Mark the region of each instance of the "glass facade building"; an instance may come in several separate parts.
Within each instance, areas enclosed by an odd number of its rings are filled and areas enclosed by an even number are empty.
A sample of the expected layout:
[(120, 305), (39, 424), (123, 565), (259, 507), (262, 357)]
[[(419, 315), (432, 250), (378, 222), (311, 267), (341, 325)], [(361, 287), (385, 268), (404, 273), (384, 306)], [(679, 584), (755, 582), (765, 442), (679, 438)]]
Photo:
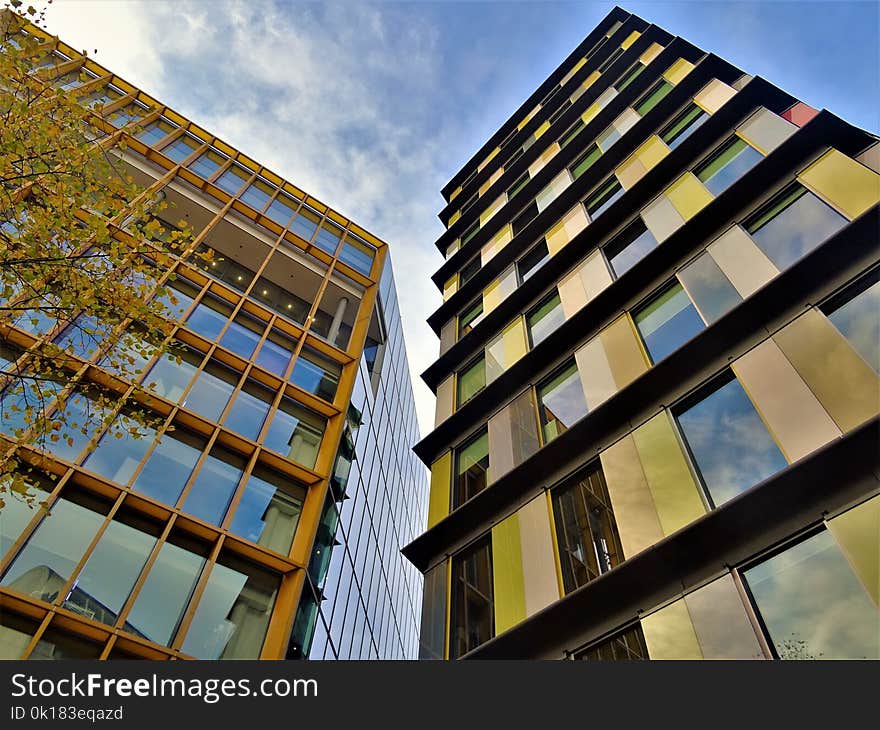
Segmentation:
[[(70, 393), (62, 388), (44, 404), (47, 417), (62, 410), (87, 426), (68, 440), (19, 444), (23, 463), (37, 466), (26, 476), (45, 511), (7, 494), (0, 518), (0, 657), (39, 659), (415, 658), (422, 592), (422, 576), (399, 552), (417, 534), (427, 511), (427, 472), (410, 450), (419, 435), (388, 246), (355, 223), (42, 30), (28, 26), (27, 32), (38, 39), (34, 60), (50, 85), (69, 90), (94, 111), (89, 122), (136, 185), (169, 204), (140, 253), (159, 265), (156, 284), (173, 324), (174, 357), (136, 346), (136, 323), (117, 349), (39, 314), (0, 321), (0, 441), (5, 449), (16, 441), (22, 394), (11, 371), (26, 371), (30, 349), (44, 340), (56, 342), (84, 375)], [(108, 384), (120, 396), (112, 413), (96, 417), (88, 383)], [(171, 257), (162, 244), (176, 228), (171, 220), (186, 220), (195, 240)], [(133, 409), (147, 409), (153, 417), (141, 438), (130, 436)], [(111, 235), (121, 243), (135, 241), (123, 215), (110, 222)], [(136, 363), (142, 388), (120, 376), (122, 359)]]
[(422, 376), (437, 396), (435, 427), (414, 449), (432, 472), (427, 526), (403, 551), (425, 576), (420, 639), (422, 658), (694, 659), (880, 658), (880, 486), (876, 473), (880, 379), (878, 360), (880, 161), (879, 139), (616, 7), (446, 185), (441, 219), (448, 228), (436, 243), (446, 260), (432, 278), (444, 302), (427, 320), (440, 339), (440, 355)]

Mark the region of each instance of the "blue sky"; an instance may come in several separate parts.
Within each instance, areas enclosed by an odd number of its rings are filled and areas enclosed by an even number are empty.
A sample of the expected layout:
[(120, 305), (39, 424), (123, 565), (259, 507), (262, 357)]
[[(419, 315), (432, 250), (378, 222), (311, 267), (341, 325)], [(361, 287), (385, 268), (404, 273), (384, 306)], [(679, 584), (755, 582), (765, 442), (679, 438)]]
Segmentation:
[[(611, 9), (614, 3), (377, 3), (311, 4), (258, 0), (145, 0), (56, 0), (48, 10), (49, 29), (136, 85), (390, 242), (422, 431), (433, 426), (433, 397), (418, 376), (436, 357), (439, 343), (424, 321), (441, 301), (428, 277), (442, 261), (432, 242), (443, 232), (436, 214), (444, 205), (439, 189)], [(777, 85), (814, 106), (827, 108), (850, 122), (876, 132), (880, 127), (880, 16), (876, 2), (632, 2), (620, 6)]]

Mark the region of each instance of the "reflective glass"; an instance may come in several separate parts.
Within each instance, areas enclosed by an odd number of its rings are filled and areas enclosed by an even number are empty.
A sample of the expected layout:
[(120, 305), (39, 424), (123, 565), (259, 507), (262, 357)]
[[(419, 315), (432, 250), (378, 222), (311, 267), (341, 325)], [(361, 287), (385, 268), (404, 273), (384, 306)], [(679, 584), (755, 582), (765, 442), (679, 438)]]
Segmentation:
[[(34, 499), (30, 504), (24, 496), (13, 491), (4, 491), (4, 504), (0, 521), (0, 559), (3, 558), (24, 529), (35, 516), (44, 514), (40, 504), (48, 497), (48, 491), (54, 487), (47, 477), (36, 479), (31, 475), (23, 475), (30, 488), (30, 493)], [(4, 489), (8, 490), (10, 484), (7, 479), (0, 482)]]
[(235, 163), (233, 163), (230, 167), (223, 172), (213, 183), (231, 195), (235, 195), (251, 176), (251, 172), (247, 170)]
[(660, 102), (672, 89), (673, 85), (663, 79), (650, 89), (634, 107), (639, 116), (644, 116)]
[(103, 358), (99, 361), (99, 365), (106, 370), (120, 377), (125, 376), (137, 380), (139, 375), (143, 373), (156, 351), (155, 346), (145, 341), (136, 330), (124, 332)]
[(162, 294), (157, 295), (155, 299), (163, 304), (165, 310), (164, 315), (170, 319), (180, 320), (189, 309), (201, 288), (184, 279), (178, 278), (174, 282), (166, 285)]
[(99, 658), (103, 647), (99, 644), (87, 641), (71, 634), (67, 631), (50, 625), (43, 634), (28, 658), (30, 660), (95, 660)]
[(334, 255), (340, 239), (343, 233), (342, 229), (335, 225), (331, 221), (327, 220), (322, 223), (314, 242), (318, 246), (329, 254)]
[(695, 104), (691, 104), (688, 108), (667, 127), (661, 134), (661, 138), (671, 150), (677, 147), (708, 119), (709, 115)]
[(285, 396), (279, 405), (279, 409), (274, 415), (264, 440), (265, 446), (309, 468), (314, 467), (325, 424), (323, 419), (299, 405)]
[[(872, 602), (830, 533), (824, 531), (745, 571), (744, 575), (778, 656), (782, 659), (880, 659), (880, 634), (877, 608)], [(877, 536), (865, 535), (866, 539), (876, 541)]]
[(280, 225), (286, 227), (299, 204), (299, 201), (289, 196), (282, 192), (278, 194), (266, 210), (265, 215)]
[(67, 399), (60, 410), (63, 414), (62, 420), (64, 424), (62, 431), (63, 437), (44, 447), (58, 458), (74, 461), (89, 441), (106, 414), (97, 409), (89, 398), (78, 392), (74, 392)]
[(619, 198), (623, 195), (625, 191), (618, 180), (615, 178), (602, 185), (598, 191), (590, 198), (586, 201), (586, 207), (590, 220), (594, 220), (604, 212)]
[(316, 213), (303, 207), (290, 226), (291, 231), (305, 240), (310, 241), (318, 226), (320, 218)]
[(338, 385), (340, 369), (338, 365), (327, 360), (306, 346), (301, 352), (295, 364), (290, 377), (290, 382), (323, 399), (332, 402), (335, 396)]
[(545, 443), (548, 443), (567, 430), (587, 414), (588, 409), (576, 364), (572, 362), (537, 388), (539, 411)]
[(243, 472), (245, 461), (242, 457), (216, 445), (208, 455), (200, 468), (197, 476), (184, 502), (182, 509), (187, 512), (212, 524), (219, 525), (225, 515), (230, 501)]
[(164, 434), (149, 457), (146, 463), (131, 488), (170, 506), (175, 505), (196, 464), (205, 444), (204, 439), (177, 428), (174, 432)]
[(847, 223), (846, 219), (801, 186), (797, 186), (746, 225), (747, 230), (757, 245), (780, 270), (784, 270), (818, 246)]
[(198, 376), (181, 405), (199, 414), (212, 421), (217, 421), (225, 408), (240, 377), (236, 371), (216, 361), (209, 361), (202, 372)]
[(654, 236), (645, 226), (640, 218), (606, 248), (605, 253), (614, 272), (618, 278), (658, 245)]
[(459, 316), (458, 324), (459, 330), (459, 339), (469, 333), (482, 317), (483, 311), (483, 302), (481, 297)]
[(143, 380), (144, 385), (158, 396), (163, 397), (174, 403), (179, 401), (184, 391), (195, 374), (203, 359), (204, 355), (197, 351), (186, 348), (178, 353), (163, 355), (153, 366)]
[(698, 178), (713, 195), (717, 196), (726, 189), (743, 175), (763, 158), (761, 154), (737, 136), (723, 146), (712, 158), (697, 169), (696, 174)]
[(86, 315), (79, 315), (72, 324), (65, 328), (55, 340), (55, 345), (81, 359), (88, 361), (97, 353), (104, 343), (112, 330), (111, 326), (97, 321), (94, 317)]
[(160, 119), (144, 128), (136, 137), (147, 145), (154, 146), (178, 127), (165, 119)]
[(488, 481), (489, 460), (488, 439), (488, 431), (484, 430), (481, 434), (466, 445), (456, 451), (456, 473), (455, 506), (462, 504), (486, 488)]
[(275, 190), (267, 184), (258, 180), (253, 183), (241, 194), (240, 199), (258, 211), (262, 210)]
[(558, 292), (527, 316), (528, 328), (532, 346), (535, 346), (558, 328), (566, 320)]
[(876, 371), (880, 373), (880, 304), (880, 281), (870, 282), (870, 276), (865, 282), (861, 282), (849, 299), (835, 308), (827, 315), (829, 319), (857, 351)]
[(634, 313), (634, 320), (653, 362), (660, 361), (705, 328), (704, 324), (688, 296), (680, 284), (676, 283), (641, 309)]
[(494, 634), (494, 603), (491, 541), (485, 538), (462, 554), (453, 558), (452, 569), (452, 595), (450, 641), (450, 653), (452, 658), (457, 658), (490, 639)]
[(284, 555), (289, 553), (301, 512), (305, 490), (279, 473), (263, 468), (257, 467), (249, 478), (229, 528), (231, 532)]
[(284, 376), (296, 345), (295, 341), (277, 330), (272, 330), (260, 348), (255, 360), (256, 364), (280, 376)]
[(374, 256), (374, 252), (372, 249), (357, 243), (348, 240), (344, 242), (339, 255), (339, 260), (345, 263), (366, 276), (370, 275)]
[(587, 171), (601, 156), (602, 152), (594, 142), (570, 168), (573, 179), (577, 179)]
[(209, 150), (188, 166), (190, 170), (208, 180), (225, 162), (226, 158), (211, 150)]
[(120, 485), (127, 484), (149, 448), (155, 436), (155, 430), (144, 426), (123, 413), (118, 416), (112, 425), (99, 441), (96, 447), (83, 462), (84, 467)]
[(545, 238), (542, 240), (530, 250), (523, 258), (519, 260), (517, 265), (521, 282), (524, 282), (540, 269), (550, 258)]
[(266, 323), (243, 312), (239, 312), (235, 319), (230, 323), (219, 344), (246, 359), (251, 357), (266, 327)]
[(702, 315), (710, 324), (738, 305), (742, 301), (742, 297), (733, 286), (710, 254), (704, 253), (677, 273), (678, 277), (687, 289), (688, 293), (699, 308)]
[(195, 308), (186, 320), (186, 327), (201, 335), (209, 340), (215, 340), (225, 325), (232, 312), (232, 306), (225, 301), (211, 294), (207, 293)]
[(181, 163), (202, 145), (200, 141), (188, 134), (184, 134), (167, 145), (161, 150), (162, 154), (168, 157), (176, 163)]
[(255, 441), (259, 434), (275, 394), (269, 389), (252, 380), (248, 380), (236, 396), (231, 407), (224, 420), (223, 425), (227, 428)]
[(786, 467), (786, 461), (742, 387), (736, 379), (732, 379), (678, 416), (678, 421), (705, 485), (716, 506), (729, 500)]
[(484, 388), (486, 384), (486, 374), (485, 359), (481, 356), (478, 360), (466, 368), (457, 375), (457, 405), (460, 407), (471, 398)]
[(14, 660), (22, 658), (33, 637), (39, 628), (39, 623), (33, 620), (4, 610), (0, 617), (0, 660)]

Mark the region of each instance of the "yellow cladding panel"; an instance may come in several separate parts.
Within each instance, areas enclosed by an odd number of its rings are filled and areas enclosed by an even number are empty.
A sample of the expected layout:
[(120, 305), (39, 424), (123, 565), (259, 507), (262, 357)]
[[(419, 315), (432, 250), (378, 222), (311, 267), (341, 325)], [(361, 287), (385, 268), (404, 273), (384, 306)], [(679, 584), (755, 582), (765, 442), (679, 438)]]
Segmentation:
[(601, 331), (599, 336), (606, 354), (618, 390), (623, 388), (648, 369), (649, 364), (629, 314), (624, 314)]
[(600, 78), (601, 74), (599, 71), (593, 71), (584, 81), (581, 86), (583, 90), (587, 90), (589, 88)]
[(444, 285), (443, 294), (443, 300), (446, 301), (457, 291), (458, 287), (458, 280), (459, 282), (458, 274), (454, 274)]
[(493, 585), (495, 620), (495, 635), (499, 634), (527, 618), (519, 520), (516, 512), (492, 528), (491, 532), (492, 546)]
[(528, 350), (525, 328), (522, 317), (518, 317), (487, 344), (485, 350), (486, 380), (487, 384), (493, 381), (514, 363), (520, 359)]
[(641, 619), (641, 624), (650, 658), (654, 660), (704, 659), (686, 604), (682, 598), (673, 603)]
[(840, 430), (772, 339), (767, 339), (731, 364), (732, 369), (789, 462), (794, 462), (841, 435)]
[(716, 79), (712, 79), (703, 89), (694, 96), (695, 103), (710, 114), (714, 114), (731, 98), (736, 94), (736, 90), (724, 83)]
[(571, 176), (567, 169), (563, 169), (560, 173), (553, 178), (536, 196), (535, 201), (539, 212), (545, 210), (550, 204), (554, 200), (570, 185), (572, 181)]
[(867, 501), (830, 520), (827, 524), (856, 574), (875, 604), (880, 605), (880, 496), (876, 496)]
[(462, 190), (462, 186), (458, 186), (451, 194), (448, 202), (452, 202), (458, 194), (460, 194)]
[(765, 108), (761, 108), (737, 128), (737, 134), (766, 156), (768, 154), (798, 130), (797, 126)]
[(524, 505), (518, 512), (522, 559), (526, 615), (530, 616), (560, 598), (548, 502), (543, 494)]
[(522, 130), (540, 109), (541, 105), (539, 104), (519, 123), (517, 129)]
[(600, 251), (596, 250), (574, 270), (562, 279), (558, 285), (561, 303), (566, 319), (570, 317), (613, 281)]
[(577, 63), (561, 80), (559, 86), (562, 87), (566, 85), (570, 80), (585, 64), (587, 59), (582, 57)]
[(511, 226), (507, 223), (481, 250), (481, 265), (485, 265), (492, 258), (512, 240), (512, 231)]
[(592, 410), (616, 393), (618, 389), (603, 345), (598, 334), (575, 352), (575, 357), (583, 392), (589, 409)]
[(612, 123), (612, 125), (618, 132), (622, 136), (637, 123), (641, 118), (636, 111), (629, 107), (627, 107)]
[(429, 501), (428, 524), (429, 529), (449, 514), (452, 461), (452, 452), (448, 451), (431, 465), (431, 481)]
[(649, 47), (640, 57), (641, 63), (647, 66), (649, 64), (664, 50), (664, 47), (658, 43), (654, 42)]
[(634, 154), (644, 165), (646, 169), (650, 169), (657, 165), (670, 151), (667, 145), (656, 135), (652, 135), (638, 148)]
[(455, 211), (450, 217), (448, 222), (447, 229), (451, 227), (461, 216), (461, 211)]
[(554, 142), (529, 166), (528, 173), (530, 178), (534, 178), (541, 169), (560, 151), (560, 147), (558, 143)]
[(581, 118), (584, 124), (588, 124), (618, 93), (614, 87), (605, 90), (589, 108), (582, 114)]
[(435, 428), (452, 415), (454, 408), (454, 398), (455, 390), (454, 383), (455, 379), (454, 375), (450, 375), (439, 384), (436, 394), (435, 411)]
[(615, 169), (615, 174), (623, 187), (627, 190), (631, 188), (646, 174), (647, 170), (638, 158), (632, 155), (623, 163)]
[(550, 256), (554, 255), (562, 248), (576, 235), (588, 225), (588, 220), (583, 205), (579, 203), (566, 214), (563, 219), (553, 226), (545, 236)]
[(599, 454), (625, 558), (629, 558), (661, 540), (664, 536), (654, 503), (633, 437), (629, 434)]
[(829, 202), (849, 218), (854, 219), (880, 201), (880, 175), (834, 149), (830, 149), (827, 153), (811, 165), (798, 176), (798, 180)]
[(479, 219), (481, 227), (485, 225), (487, 221), (493, 217), (507, 202), (507, 197), (506, 192), (500, 195), (484, 210)]
[(675, 208), (670, 200), (665, 195), (661, 195), (649, 204), (640, 212), (646, 226), (657, 241), (661, 242), (684, 224), (684, 220)]
[(687, 595), (684, 600), (690, 616), (701, 652), (705, 659), (763, 659), (764, 655), (732, 576), (729, 573)]
[(669, 66), (662, 76), (673, 85), (680, 83), (683, 78), (694, 68), (694, 64), (681, 57)]
[(490, 284), (483, 292), (483, 317), (493, 310), (517, 288), (517, 277), (515, 267), (511, 266), (497, 279)]
[(664, 534), (668, 535), (704, 515), (706, 510), (678, 439), (669, 414), (665, 410), (637, 429), (632, 434)]
[(483, 162), (478, 165), (478, 171), (482, 171), (500, 151), (500, 147), (496, 147), (487, 157)]
[(842, 431), (847, 432), (880, 412), (880, 378), (822, 313), (815, 309), (810, 309), (772, 337)]
[(490, 187), (502, 176), (504, 172), (504, 168), (502, 167), (495, 171), (486, 182), (483, 183), (478, 190), (478, 195), (483, 196)]
[(633, 31), (628, 35), (626, 39), (622, 42), (620, 47), (625, 50), (629, 48), (642, 34), (638, 31)]
[(685, 220), (689, 219), (713, 199), (712, 195), (691, 171), (685, 173), (667, 188), (664, 192), (675, 208)]
[(779, 272), (777, 268), (755, 244), (753, 240), (738, 226), (733, 226), (708, 246), (707, 251), (740, 295), (745, 299), (775, 277)]
[(545, 121), (536, 129), (533, 135), (536, 140), (540, 138), (550, 127), (550, 121)]

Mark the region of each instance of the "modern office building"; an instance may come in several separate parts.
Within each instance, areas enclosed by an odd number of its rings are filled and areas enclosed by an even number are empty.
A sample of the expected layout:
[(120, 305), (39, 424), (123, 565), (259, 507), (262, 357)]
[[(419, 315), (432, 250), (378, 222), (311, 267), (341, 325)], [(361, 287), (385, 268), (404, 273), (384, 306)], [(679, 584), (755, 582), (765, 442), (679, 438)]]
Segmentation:
[(877, 138), (616, 7), (457, 173), (443, 190), (445, 233), (435, 243), (447, 259), (432, 277), (445, 299), (428, 323), (440, 337), (440, 356), (422, 376), (437, 395), (436, 426), (414, 449), (432, 471), (427, 530), (403, 550), (425, 576), (420, 653), (425, 658), (567, 658), (588, 659), (880, 657), (878, 622), (880, 511), (877, 474), (880, 349), (879, 219), (880, 151)]
[[(39, 42), (32, 59), (47, 83), (76, 95), (91, 108), (95, 137), (118, 157), (116, 164), (143, 189), (169, 203), (158, 240), (186, 220), (196, 239), (156, 280), (168, 289), (164, 302), (178, 320), (172, 335), (180, 361), (168, 355), (141, 358), (142, 382), (154, 388), (149, 397), (115, 374), (116, 353), (88, 343), (47, 316), (1, 316), (0, 445), (9, 448), (20, 413), (11, 367), (26, 368), (31, 346), (50, 339), (65, 348), (83, 385), (48, 406), (47, 414), (61, 408), (86, 425), (102, 423), (89, 415), (88, 381), (99, 382), (120, 394), (115, 419), (126, 419), (129, 407), (148, 408), (162, 423), (142, 439), (95, 427), (55, 443), (21, 445), (22, 463), (40, 465), (28, 477), (49, 513), (7, 495), (0, 519), (0, 658), (414, 658), (417, 654), (422, 578), (399, 550), (420, 531), (428, 505), (427, 472), (410, 450), (419, 437), (388, 245), (344, 216), (39, 28), (26, 28)], [(110, 222), (117, 241), (134, 243), (124, 214)], [(214, 251), (213, 259), (196, 257), (205, 248)], [(145, 257), (164, 245), (155, 239)]]

